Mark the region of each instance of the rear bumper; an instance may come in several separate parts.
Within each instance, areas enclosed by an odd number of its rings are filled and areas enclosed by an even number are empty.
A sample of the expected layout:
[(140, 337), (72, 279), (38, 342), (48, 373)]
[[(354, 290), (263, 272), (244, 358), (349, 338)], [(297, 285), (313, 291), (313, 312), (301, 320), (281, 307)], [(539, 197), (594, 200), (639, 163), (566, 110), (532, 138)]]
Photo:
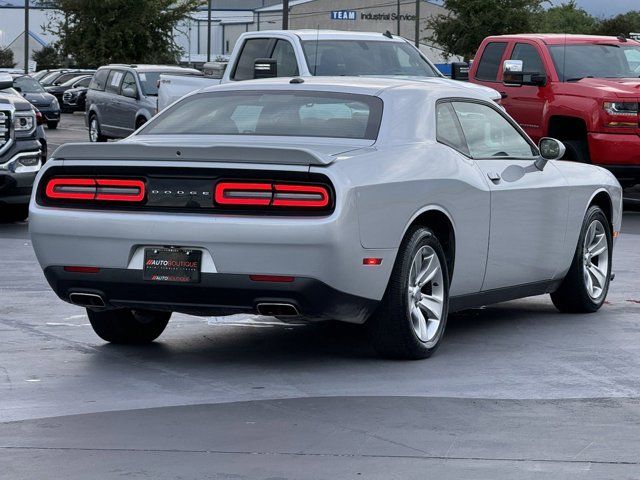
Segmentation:
[(102, 269), (97, 273), (72, 273), (64, 271), (63, 267), (47, 267), (44, 272), (49, 284), (60, 298), (68, 302), (71, 293), (90, 293), (100, 295), (108, 308), (140, 308), (173, 311), (199, 315), (225, 315), (256, 311), (256, 305), (263, 303), (283, 303), (295, 305), (302, 316), (311, 320), (324, 320), (333, 319), (359, 323), (364, 322), (377, 306), (378, 302), (339, 291), (316, 279), (297, 277), (293, 282), (285, 283), (252, 281), (248, 275), (205, 273), (198, 284), (153, 283), (142, 279), (142, 271), (123, 269)]

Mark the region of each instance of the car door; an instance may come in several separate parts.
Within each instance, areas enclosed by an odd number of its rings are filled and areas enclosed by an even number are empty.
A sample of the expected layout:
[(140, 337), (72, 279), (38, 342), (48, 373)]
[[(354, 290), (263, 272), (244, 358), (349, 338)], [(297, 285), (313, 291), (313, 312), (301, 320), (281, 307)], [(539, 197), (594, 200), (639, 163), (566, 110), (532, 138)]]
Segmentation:
[(120, 70), (111, 70), (107, 79), (105, 87), (104, 94), (100, 96), (98, 107), (101, 113), (101, 127), (103, 134), (116, 137), (122, 137), (122, 131), (118, 121), (119, 109), (120, 88), (124, 73)]
[[(547, 83), (543, 85), (503, 85), (499, 88), (503, 94), (502, 104), (508, 112), (533, 140), (537, 142), (544, 135), (543, 124), (544, 107), (550, 88), (548, 71), (544, 64), (538, 48), (535, 44), (526, 42), (516, 42), (511, 51), (509, 58), (513, 60), (521, 60), (523, 64), (523, 72), (534, 72), (547, 76)], [(499, 77), (502, 78), (502, 70)]]
[(126, 136), (133, 132), (135, 128), (135, 119), (139, 104), (138, 99), (139, 91), (134, 74), (131, 72), (125, 72), (122, 82), (120, 90), (114, 105), (114, 118), (121, 136)]
[(563, 251), (567, 220), (569, 196), (569, 189), (565, 179), (553, 162), (549, 162), (541, 172), (535, 165), (538, 154), (537, 149), (510, 118), (506, 116), (499, 107), (489, 102), (469, 100), (453, 100), (452, 105), (459, 119), (472, 158), (486, 179), (491, 191), (491, 213), (487, 265), (482, 290), (491, 290), (540, 282), (553, 279), (557, 273)]

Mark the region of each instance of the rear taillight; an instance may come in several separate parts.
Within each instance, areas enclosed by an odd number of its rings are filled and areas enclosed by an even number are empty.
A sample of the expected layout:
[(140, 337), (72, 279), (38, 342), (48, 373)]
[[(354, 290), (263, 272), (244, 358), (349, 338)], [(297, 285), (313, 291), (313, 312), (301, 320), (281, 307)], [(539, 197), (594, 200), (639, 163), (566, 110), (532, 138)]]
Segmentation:
[(144, 181), (132, 179), (78, 178), (53, 178), (47, 181), (45, 189), (45, 194), (46, 198), (54, 200), (70, 200), (79, 201), (84, 200), (88, 201), (141, 203), (145, 197), (146, 189)]
[(216, 185), (214, 197), (216, 205), (224, 206), (262, 207), (316, 209), (328, 208), (330, 204), (330, 192), (327, 186), (316, 184), (297, 184), (253, 182), (230, 182), (221, 182)]

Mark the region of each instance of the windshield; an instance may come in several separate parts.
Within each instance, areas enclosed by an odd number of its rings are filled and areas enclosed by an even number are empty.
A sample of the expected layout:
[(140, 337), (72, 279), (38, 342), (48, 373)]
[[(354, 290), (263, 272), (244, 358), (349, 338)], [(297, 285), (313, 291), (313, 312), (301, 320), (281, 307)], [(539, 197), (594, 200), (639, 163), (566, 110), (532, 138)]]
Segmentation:
[(264, 92), (242, 91), (232, 92), (206, 93), (190, 96), (172, 107), (142, 130), (142, 134), (227, 135), (249, 135), (326, 137), (360, 139), (376, 139), (382, 113), (382, 101), (375, 96), (307, 91), (303, 92), (275, 91)]
[(582, 44), (578, 45), (554, 45), (549, 47), (560, 81), (575, 81), (585, 78), (627, 78), (640, 76), (640, 46), (636, 45), (623, 46), (616, 44)]
[(320, 76), (348, 76), (369, 75), (388, 76), (393, 75), (408, 76), (437, 77), (441, 76), (434, 69), (419, 53), (415, 48), (404, 42), (374, 41), (359, 41), (323, 40), (318, 42), (314, 41), (304, 41), (302, 44), (309, 70), (312, 74)]
[(45, 91), (40, 83), (29, 76), (22, 76), (14, 78), (14, 87), (16, 87), (23, 93), (44, 93)]

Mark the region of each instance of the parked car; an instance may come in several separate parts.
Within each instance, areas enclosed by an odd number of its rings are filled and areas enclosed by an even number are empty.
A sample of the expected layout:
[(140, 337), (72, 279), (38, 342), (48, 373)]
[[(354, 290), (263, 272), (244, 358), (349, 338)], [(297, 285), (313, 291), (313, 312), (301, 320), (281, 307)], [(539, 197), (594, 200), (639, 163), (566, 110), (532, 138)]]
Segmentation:
[(14, 88), (27, 100), (39, 110), (46, 119), (46, 124), (49, 129), (56, 129), (60, 121), (60, 104), (54, 95), (46, 92), (40, 83), (27, 75), (12, 75)]
[(79, 111), (84, 112), (86, 108), (86, 95), (88, 90), (88, 86), (79, 86), (81, 87), (72, 88), (66, 91), (63, 95), (63, 110), (69, 112), (74, 112)]
[(0, 220), (24, 220), (28, 214), (28, 205), (35, 177), (42, 164), (41, 144), (39, 140), (39, 135), (45, 136), (43, 130), (37, 126), (36, 114), (31, 104), (11, 89), (13, 82), (11, 75), (0, 73)]
[(638, 108), (638, 91), (640, 84), (640, 43), (623, 37), (613, 37), (578, 35), (532, 34), (487, 37), (482, 43), (470, 71), (470, 81), (500, 90), (503, 95), (502, 105), (534, 140), (547, 136), (558, 138), (566, 145), (566, 159), (599, 165), (612, 171), (626, 187), (640, 182), (640, 112)]
[(86, 121), (89, 128), (89, 138), (91, 142), (103, 142), (110, 138), (124, 138), (152, 118), (157, 111), (158, 80), (161, 74), (171, 72), (182, 75), (201, 75), (200, 71), (193, 69), (173, 66), (159, 65), (129, 65), (117, 64), (99, 68), (91, 81), (86, 97)]
[(63, 102), (63, 97), (65, 92), (70, 89), (77, 88), (87, 88), (91, 80), (92, 75), (82, 75), (70, 79), (60, 85), (56, 85), (45, 87), (45, 90), (49, 93), (54, 95), (58, 101), (61, 106), (61, 110), (64, 112), (65, 110), (65, 106)]
[(39, 176), (30, 211), (32, 243), (48, 282), (61, 299), (86, 307), (91, 324), (100, 337), (110, 342), (141, 343), (153, 341), (164, 329), (173, 311), (204, 315), (252, 312), (311, 321), (331, 319), (357, 323), (370, 322), (374, 345), (384, 355), (405, 358), (428, 357), (441, 342), (449, 311), (549, 292), (560, 311), (594, 312), (604, 303), (609, 285), (613, 242), (621, 223), (621, 187), (609, 171), (581, 163), (556, 161), (565, 150), (560, 141), (545, 138), (538, 148), (504, 110), (484, 95), (451, 82), (439, 84), (391, 79), (341, 77), (250, 81), (212, 87), (183, 98), (123, 142), (99, 145), (67, 144), (58, 149)]
[[(198, 89), (218, 84), (258, 78), (276, 77), (341, 76), (349, 75), (366, 76), (383, 76), (426, 79), (430, 82), (445, 83), (451, 82), (412, 44), (402, 37), (378, 33), (323, 30), (278, 30), (272, 31), (247, 32), (241, 35), (236, 43), (227, 66), (221, 62), (205, 63), (205, 71), (210, 70), (206, 76), (186, 76), (169, 73), (161, 75), (158, 96), (158, 109), (161, 110), (184, 95)], [(466, 87), (479, 90), (496, 101), (500, 101), (500, 94), (493, 89), (465, 83)]]
[(96, 71), (92, 69), (63, 69), (61, 70), (56, 70), (44, 76), (39, 80), (43, 87), (60, 85), (65, 82), (73, 78), (83, 75), (92, 75)]

